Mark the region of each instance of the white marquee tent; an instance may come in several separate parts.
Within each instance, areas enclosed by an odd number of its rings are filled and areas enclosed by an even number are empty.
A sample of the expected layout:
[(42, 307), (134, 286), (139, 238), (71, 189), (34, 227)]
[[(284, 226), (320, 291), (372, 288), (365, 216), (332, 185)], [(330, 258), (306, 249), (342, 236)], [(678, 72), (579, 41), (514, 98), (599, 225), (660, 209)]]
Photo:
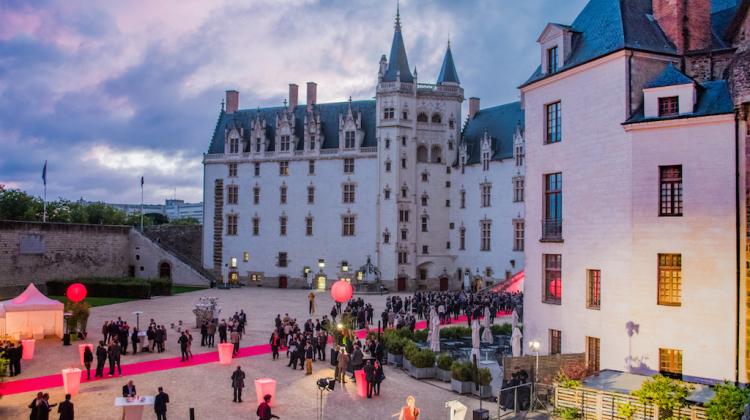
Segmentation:
[(0, 334), (23, 338), (31, 337), (38, 338), (53, 335), (62, 338), (63, 334), (64, 322), (63, 314), (65, 306), (60, 302), (48, 298), (43, 294), (31, 283), (22, 293), (15, 298), (7, 301), (0, 302)]

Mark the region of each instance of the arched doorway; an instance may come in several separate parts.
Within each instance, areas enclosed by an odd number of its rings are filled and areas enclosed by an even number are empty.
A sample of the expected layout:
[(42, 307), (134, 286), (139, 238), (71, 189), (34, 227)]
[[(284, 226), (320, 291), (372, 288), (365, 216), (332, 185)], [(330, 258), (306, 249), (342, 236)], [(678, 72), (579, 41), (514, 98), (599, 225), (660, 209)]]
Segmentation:
[(449, 287), (449, 280), (447, 276), (441, 276), (439, 281), (440, 281), (439, 285), (440, 291), (447, 291)]
[(171, 266), (168, 262), (164, 261), (166, 262), (161, 262), (159, 265), (159, 277), (162, 278), (171, 279)]

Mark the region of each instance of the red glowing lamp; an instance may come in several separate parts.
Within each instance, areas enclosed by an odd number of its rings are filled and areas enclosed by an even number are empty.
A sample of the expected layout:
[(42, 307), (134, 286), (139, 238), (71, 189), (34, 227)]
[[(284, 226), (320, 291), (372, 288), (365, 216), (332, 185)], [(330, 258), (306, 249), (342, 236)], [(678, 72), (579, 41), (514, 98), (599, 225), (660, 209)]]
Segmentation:
[(86, 298), (87, 294), (86, 288), (83, 284), (79, 283), (74, 283), (67, 287), (66, 294), (67, 298), (71, 301), (76, 303), (81, 301)]
[(344, 280), (340, 280), (333, 284), (331, 291), (331, 295), (334, 300), (339, 303), (344, 303), (351, 299), (353, 294), (353, 288), (351, 284)]

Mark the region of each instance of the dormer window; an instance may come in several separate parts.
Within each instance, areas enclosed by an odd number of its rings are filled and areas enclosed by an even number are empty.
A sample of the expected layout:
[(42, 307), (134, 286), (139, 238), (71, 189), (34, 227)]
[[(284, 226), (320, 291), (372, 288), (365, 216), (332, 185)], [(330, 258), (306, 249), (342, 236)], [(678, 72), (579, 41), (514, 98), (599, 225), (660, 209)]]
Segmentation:
[(238, 153), (239, 151), (239, 139), (237, 138), (231, 138), (229, 144), (229, 152), (232, 153)]
[(670, 97), (662, 97), (658, 98), (658, 113), (659, 117), (676, 116), (679, 112), (679, 96), (672, 96)]
[(280, 151), (284, 152), (285, 151), (289, 151), (290, 149), (290, 136), (288, 135), (283, 135), (281, 136), (280, 147)]
[(255, 152), (258, 153), (262, 152), (261, 151), (261, 139), (259, 136), (256, 140), (255, 148)]
[(356, 139), (356, 135), (355, 137), (356, 132), (352, 130), (350, 130), (345, 132), (345, 141), (344, 148), (347, 149), (354, 149), (355, 147)]
[(553, 73), (557, 72), (558, 68), (558, 47), (554, 45), (554, 47), (547, 49), (547, 73)]

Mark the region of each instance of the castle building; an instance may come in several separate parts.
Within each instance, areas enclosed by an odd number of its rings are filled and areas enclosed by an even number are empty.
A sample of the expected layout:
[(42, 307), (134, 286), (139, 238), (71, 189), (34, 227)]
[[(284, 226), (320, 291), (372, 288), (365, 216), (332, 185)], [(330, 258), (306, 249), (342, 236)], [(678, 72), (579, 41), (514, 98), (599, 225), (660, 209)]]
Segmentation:
[(730, 380), (748, 383), (748, 288), (746, 242), (748, 107), (750, 100), (750, 0), (590, 0), (571, 25), (549, 23), (538, 38), (541, 65), (520, 88), (525, 115), (526, 181), (526, 224), (524, 317), (524, 340), (539, 342), (541, 354), (585, 353), (590, 370), (610, 369), (640, 373), (660, 373), (696, 381)]
[(317, 103), (317, 83), (307, 82), (306, 105), (299, 104), (298, 86), (290, 83), (288, 101), (281, 107), (240, 109), (238, 91), (226, 91), (226, 107), (221, 110), (204, 163), (204, 265), (226, 281), (275, 287), (327, 287), (340, 277), (359, 282), (364, 276), (357, 271), (369, 262), (376, 267), (384, 285), (395, 290), (480, 288), (506, 279), (523, 268), (523, 180), (524, 172), (523, 113), (519, 102), (480, 110), (479, 98), (469, 99), (469, 120), (462, 121), (463, 92), (449, 43), (436, 83), (420, 83), (416, 68), (410, 69), (399, 16), (397, 12), (390, 55), (381, 57), (375, 82), (375, 100)]

